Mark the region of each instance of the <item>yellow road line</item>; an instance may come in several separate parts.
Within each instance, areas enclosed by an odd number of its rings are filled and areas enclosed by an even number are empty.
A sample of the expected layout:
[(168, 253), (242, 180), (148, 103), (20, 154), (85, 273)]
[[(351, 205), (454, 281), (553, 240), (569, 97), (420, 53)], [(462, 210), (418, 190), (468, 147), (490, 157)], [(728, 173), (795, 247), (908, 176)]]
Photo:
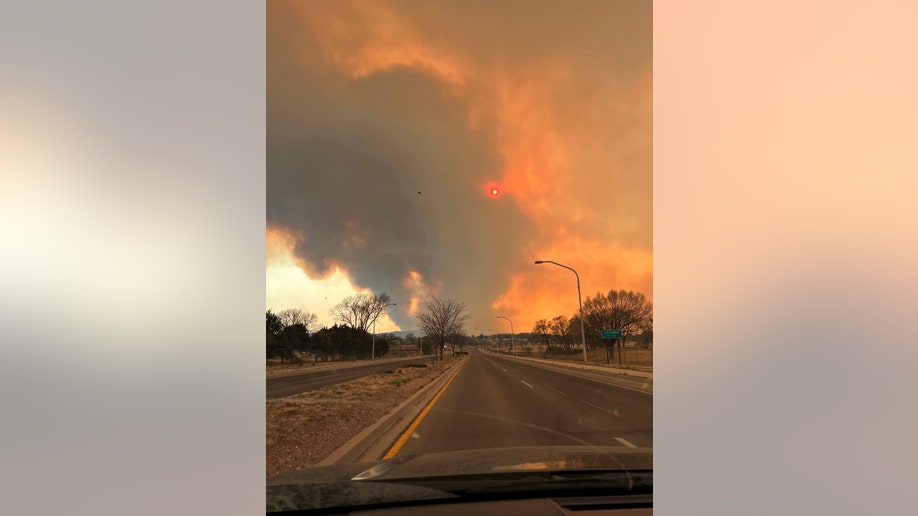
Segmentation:
[(399, 438), (383, 458), (388, 459), (395, 457), (400, 450), (411, 436), (424, 418), (458, 374), (467, 361), (466, 359), (446, 383), (438, 392), (417, 417), (408, 428)]

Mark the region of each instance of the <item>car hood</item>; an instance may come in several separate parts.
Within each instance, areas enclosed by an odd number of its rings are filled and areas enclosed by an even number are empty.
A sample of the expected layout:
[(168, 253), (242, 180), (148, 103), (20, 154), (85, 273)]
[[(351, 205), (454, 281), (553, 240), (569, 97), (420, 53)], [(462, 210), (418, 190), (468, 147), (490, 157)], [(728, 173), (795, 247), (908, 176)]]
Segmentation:
[(587, 446), (536, 446), (492, 449), (466, 450), (437, 453), (409, 455), (395, 458), (364, 463), (302, 469), (268, 478), (267, 485), (318, 483), (347, 480), (388, 480), (496, 473), (550, 471), (611, 471), (652, 470), (652, 448), (638, 448)]
[(613, 485), (618, 485), (620, 478), (628, 477), (627, 486), (631, 486), (631, 472), (643, 472), (642, 483), (647, 486), (649, 471), (652, 476), (652, 449), (640, 448), (579, 446), (535, 446), (446, 452), (405, 456), (359, 464), (349, 464), (303, 469), (267, 478), (266, 483), (269, 512), (294, 509), (336, 507), (448, 498), (483, 489), (517, 488), (521, 486), (551, 486), (574, 482), (595, 482), (597, 478), (605, 482), (611, 482), (609, 475), (616, 475)]

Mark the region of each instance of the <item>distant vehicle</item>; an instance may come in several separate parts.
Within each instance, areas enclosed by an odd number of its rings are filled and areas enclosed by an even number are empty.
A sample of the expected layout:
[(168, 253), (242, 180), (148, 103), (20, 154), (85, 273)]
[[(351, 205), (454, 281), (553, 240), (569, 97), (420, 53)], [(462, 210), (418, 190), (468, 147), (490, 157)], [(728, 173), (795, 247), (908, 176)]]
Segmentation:
[(468, 355), (468, 352), (464, 350), (460, 349), (456, 351), (455, 354), (460, 355)]

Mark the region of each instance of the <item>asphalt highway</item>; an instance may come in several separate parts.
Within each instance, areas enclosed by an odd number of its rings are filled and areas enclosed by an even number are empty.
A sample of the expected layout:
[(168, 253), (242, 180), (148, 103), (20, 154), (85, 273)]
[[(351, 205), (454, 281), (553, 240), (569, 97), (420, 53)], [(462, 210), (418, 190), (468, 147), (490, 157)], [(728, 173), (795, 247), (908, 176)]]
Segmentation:
[(271, 400), (285, 397), (332, 385), (349, 381), (378, 372), (414, 363), (427, 363), (431, 359), (428, 355), (400, 360), (388, 360), (384, 362), (369, 362), (349, 367), (308, 371), (298, 374), (274, 378), (266, 380), (266, 399)]
[(524, 361), (482, 351), (471, 351), (466, 362), (416, 425), (409, 438), (402, 445), (396, 444), (395, 456), (418, 453), (432, 453), (458, 450), (545, 445), (559, 446), (576, 445), (652, 447), (652, 382), (603, 373), (583, 372), (570, 368), (546, 366), (532, 361)]

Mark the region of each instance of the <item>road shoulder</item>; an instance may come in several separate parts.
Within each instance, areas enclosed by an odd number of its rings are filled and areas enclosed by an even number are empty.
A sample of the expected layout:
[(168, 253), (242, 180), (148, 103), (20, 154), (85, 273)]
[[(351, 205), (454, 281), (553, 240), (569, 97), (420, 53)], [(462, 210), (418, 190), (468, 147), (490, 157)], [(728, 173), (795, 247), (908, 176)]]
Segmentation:
[[(354, 380), (280, 399), (266, 401), (266, 476), (272, 476), (285, 472), (316, 466), (326, 461), (333, 453), (337, 459), (351, 460), (351, 455), (344, 456), (349, 442), (353, 449), (359, 440), (356, 436), (378, 435), (373, 430), (385, 432), (388, 427), (377, 423), (389, 421), (396, 426), (402, 420), (396, 416), (412, 405), (411, 400), (422, 400), (427, 392), (456, 365), (462, 361), (448, 360), (444, 362), (429, 363), (424, 367), (397, 367)], [(355, 453), (363, 450), (356, 448)]]
[(403, 402), (374, 424), (364, 430), (340, 447), (318, 464), (324, 466), (342, 463), (352, 463), (375, 460), (382, 458), (404, 431), (417, 417), (455, 373), (469, 358), (458, 360), (437, 378), (426, 385), (408, 399)]

